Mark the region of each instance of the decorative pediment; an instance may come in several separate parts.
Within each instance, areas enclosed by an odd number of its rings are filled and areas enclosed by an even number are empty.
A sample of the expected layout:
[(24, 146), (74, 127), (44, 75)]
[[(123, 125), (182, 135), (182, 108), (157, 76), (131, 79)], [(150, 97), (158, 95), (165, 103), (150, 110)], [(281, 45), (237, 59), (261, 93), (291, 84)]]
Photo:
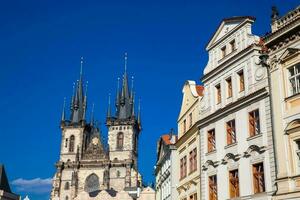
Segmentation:
[(266, 151), (266, 147), (264, 146), (258, 147), (260, 146), (255, 145), (251, 145), (251, 147), (250, 145), (246, 151), (245, 151), (243, 156), (246, 157), (250, 157), (253, 152), (255, 152), (259, 154), (260, 154)]
[(235, 161), (239, 160), (241, 156), (242, 155), (238, 154), (235, 155), (231, 153), (227, 153), (224, 157), (221, 162), (223, 164), (227, 164), (230, 160)]
[(300, 119), (296, 119), (292, 121), (287, 125), (287, 126), (285, 130), (286, 134), (289, 134), (295, 132), (300, 131)]
[(243, 22), (248, 19), (249, 20), (253, 21), (254, 19), (253, 17), (249, 17), (245, 16), (246, 17), (235, 17), (224, 19), (221, 23), (211, 39), (208, 44), (206, 48), (207, 50), (209, 49), (217, 42), (227, 34), (237, 27), (237, 26)]
[(298, 55), (300, 53), (300, 49), (298, 48), (287, 48), (282, 54), (279, 58), (280, 61), (283, 62), (284, 62), (289, 59), (293, 57), (294, 56)]
[(211, 166), (215, 168), (219, 165), (219, 162), (217, 161), (213, 162), (212, 160), (207, 160), (204, 164), (203, 166), (202, 164), (202, 169), (205, 170), (206, 170), (210, 167), (208, 166)]

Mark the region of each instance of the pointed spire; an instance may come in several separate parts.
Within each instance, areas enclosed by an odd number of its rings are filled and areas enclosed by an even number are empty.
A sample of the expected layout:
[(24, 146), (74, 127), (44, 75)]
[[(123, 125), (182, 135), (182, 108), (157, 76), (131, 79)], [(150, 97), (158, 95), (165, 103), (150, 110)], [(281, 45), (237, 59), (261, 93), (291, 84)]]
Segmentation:
[(64, 122), (65, 120), (65, 111), (66, 101), (66, 97), (64, 97), (63, 108), (62, 112), (61, 121)]
[(95, 125), (94, 124), (94, 104), (93, 102), (92, 107), (91, 113), (90, 122), (91, 126)]
[(133, 94), (134, 80), (134, 76), (132, 76), (131, 79), (131, 91), (130, 92), (131, 100), (133, 103)]
[(135, 93), (133, 93), (132, 98), (132, 111), (131, 116), (134, 117), (135, 115)]
[(109, 92), (108, 101), (108, 107), (107, 114), (107, 118), (110, 118), (111, 116), (111, 95)]
[(82, 78), (83, 72), (83, 59), (84, 61), (83, 56), (81, 56), (80, 67), (80, 78)]
[(127, 52), (125, 52), (124, 57), (124, 74), (128, 73), (127, 72), (127, 61), (128, 57), (127, 56)]

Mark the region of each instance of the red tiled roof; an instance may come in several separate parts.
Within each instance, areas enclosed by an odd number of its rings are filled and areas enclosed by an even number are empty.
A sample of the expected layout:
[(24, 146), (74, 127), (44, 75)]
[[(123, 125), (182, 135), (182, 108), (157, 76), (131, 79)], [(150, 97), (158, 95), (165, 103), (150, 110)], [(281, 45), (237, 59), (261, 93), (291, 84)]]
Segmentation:
[[(161, 137), (165, 144), (168, 145), (173, 144), (175, 143), (172, 143), (170, 139), (171, 139), (170, 136), (170, 134), (164, 134), (166, 135), (162, 135)], [(177, 140), (177, 136), (175, 136), (176, 138), (176, 142)]]
[(196, 85), (196, 90), (199, 96), (203, 96), (204, 86), (200, 85)]

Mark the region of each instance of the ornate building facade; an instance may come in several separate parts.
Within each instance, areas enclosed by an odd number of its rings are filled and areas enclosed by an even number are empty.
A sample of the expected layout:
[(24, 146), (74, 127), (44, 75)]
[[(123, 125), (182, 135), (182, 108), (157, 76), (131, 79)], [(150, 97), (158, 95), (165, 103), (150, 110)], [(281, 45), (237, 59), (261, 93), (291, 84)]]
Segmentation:
[(179, 166), (179, 170), (177, 173), (177, 177), (178, 183), (177, 187), (178, 195), (178, 199), (187, 200), (196, 200), (200, 199), (201, 194), (200, 185), (200, 176), (201, 172), (200, 163), (200, 153), (199, 155), (200, 147), (200, 137), (198, 127), (198, 123), (200, 119), (200, 114), (199, 110), (200, 106), (203, 96), (203, 86), (197, 85), (195, 81), (186, 81), (183, 87), (182, 92), (183, 94), (181, 107), (177, 122), (178, 126), (178, 140), (176, 144), (178, 156), (177, 165)]
[(82, 69), (82, 60), (81, 63), (81, 72), (75, 88), (71, 103), (71, 113), (70, 118), (66, 118), (65, 107), (62, 113), (61, 123), (62, 137), (61, 142), (60, 157), (56, 165), (57, 170), (53, 180), (53, 186), (51, 194), (51, 199), (67, 200), (76, 199), (125, 199), (138, 199), (141, 189), (141, 176), (138, 171), (137, 161), (138, 157), (138, 140), (141, 129), (140, 112), (135, 113), (134, 94), (132, 88), (129, 92), (128, 81), (128, 76), (126, 70), (126, 65), (127, 57), (125, 57), (125, 71), (123, 76), (121, 88), (117, 90), (116, 99), (116, 111), (114, 115), (111, 111), (110, 104), (107, 112), (106, 125), (108, 129), (108, 149), (102, 139), (100, 130), (92, 114), (90, 123), (86, 120), (87, 100), (86, 90), (84, 92)]
[(274, 153), (273, 145), (268, 80), (266, 74), (266, 69), (259, 65), (260, 47), (258, 44), (260, 38), (252, 33), (252, 25), (256, 19), (246, 16), (244, 17), (235, 17), (224, 19), (221, 23), (206, 47), (209, 57), (202, 79), (204, 86), (204, 96), (200, 106), (200, 114), (201, 118), (198, 124), (201, 136), (200, 140), (201, 165), (202, 169), (201, 176), (201, 199), (206, 200), (231, 199), (271, 199), (275, 190)]
[(293, 199), (300, 199), (300, 5), (297, 8), (280, 17), (277, 9), (273, 7), (271, 30), (269, 34), (264, 37), (264, 41), (267, 48), (266, 52), (269, 59), (266, 57), (266, 64), (269, 71), (270, 81), (272, 89), (272, 93), (274, 120), (274, 133), (277, 163), (276, 173), (277, 175), (276, 180), (277, 188), (274, 199), (278, 200)]

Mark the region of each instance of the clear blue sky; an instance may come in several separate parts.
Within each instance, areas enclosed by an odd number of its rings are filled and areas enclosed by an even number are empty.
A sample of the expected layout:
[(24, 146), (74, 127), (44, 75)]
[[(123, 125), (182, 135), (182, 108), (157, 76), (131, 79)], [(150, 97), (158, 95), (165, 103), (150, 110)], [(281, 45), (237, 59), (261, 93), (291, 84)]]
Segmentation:
[[(177, 128), (176, 122), (181, 103), (183, 83), (189, 78), (198, 82), (207, 61), (205, 46), (223, 18), (242, 15), (256, 16), (253, 32), (258, 35), (262, 35), (269, 31), (271, 5), (277, 5), (281, 15), (299, 4), (298, 0), (205, 1), (180, 0), (162, 1), (54, 1), (19, 1), (2, 1), (0, 8), (1, 29), (0, 34), (0, 87), (1, 91), (0, 106), (0, 142), (0, 162), (4, 163), (14, 191), (23, 195), (28, 193), (33, 200), (46, 200), (49, 196), (47, 178), (52, 177), (55, 171), (54, 163), (58, 160), (60, 147), (61, 134), (59, 126), (63, 97), (69, 99), (72, 93), (72, 84), (79, 76), (80, 56), (85, 56), (84, 72), (85, 80), (89, 80), (88, 98), (90, 111), (92, 102), (95, 102), (95, 117), (103, 123), (105, 119), (108, 93), (115, 94), (117, 78), (123, 71), (123, 53), (128, 51), (128, 73), (135, 76), (135, 89), (138, 97), (142, 98), (142, 113), (143, 131), (140, 138), (139, 166), (145, 183), (153, 181), (153, 170), (156, 154), (156, 142), (161, 134), (167, 133), (172, 128)], [(102, 132), (106, 135), (106, 128), (102, 124)], [(44, 184), (46, 188), (39, 188)]]

